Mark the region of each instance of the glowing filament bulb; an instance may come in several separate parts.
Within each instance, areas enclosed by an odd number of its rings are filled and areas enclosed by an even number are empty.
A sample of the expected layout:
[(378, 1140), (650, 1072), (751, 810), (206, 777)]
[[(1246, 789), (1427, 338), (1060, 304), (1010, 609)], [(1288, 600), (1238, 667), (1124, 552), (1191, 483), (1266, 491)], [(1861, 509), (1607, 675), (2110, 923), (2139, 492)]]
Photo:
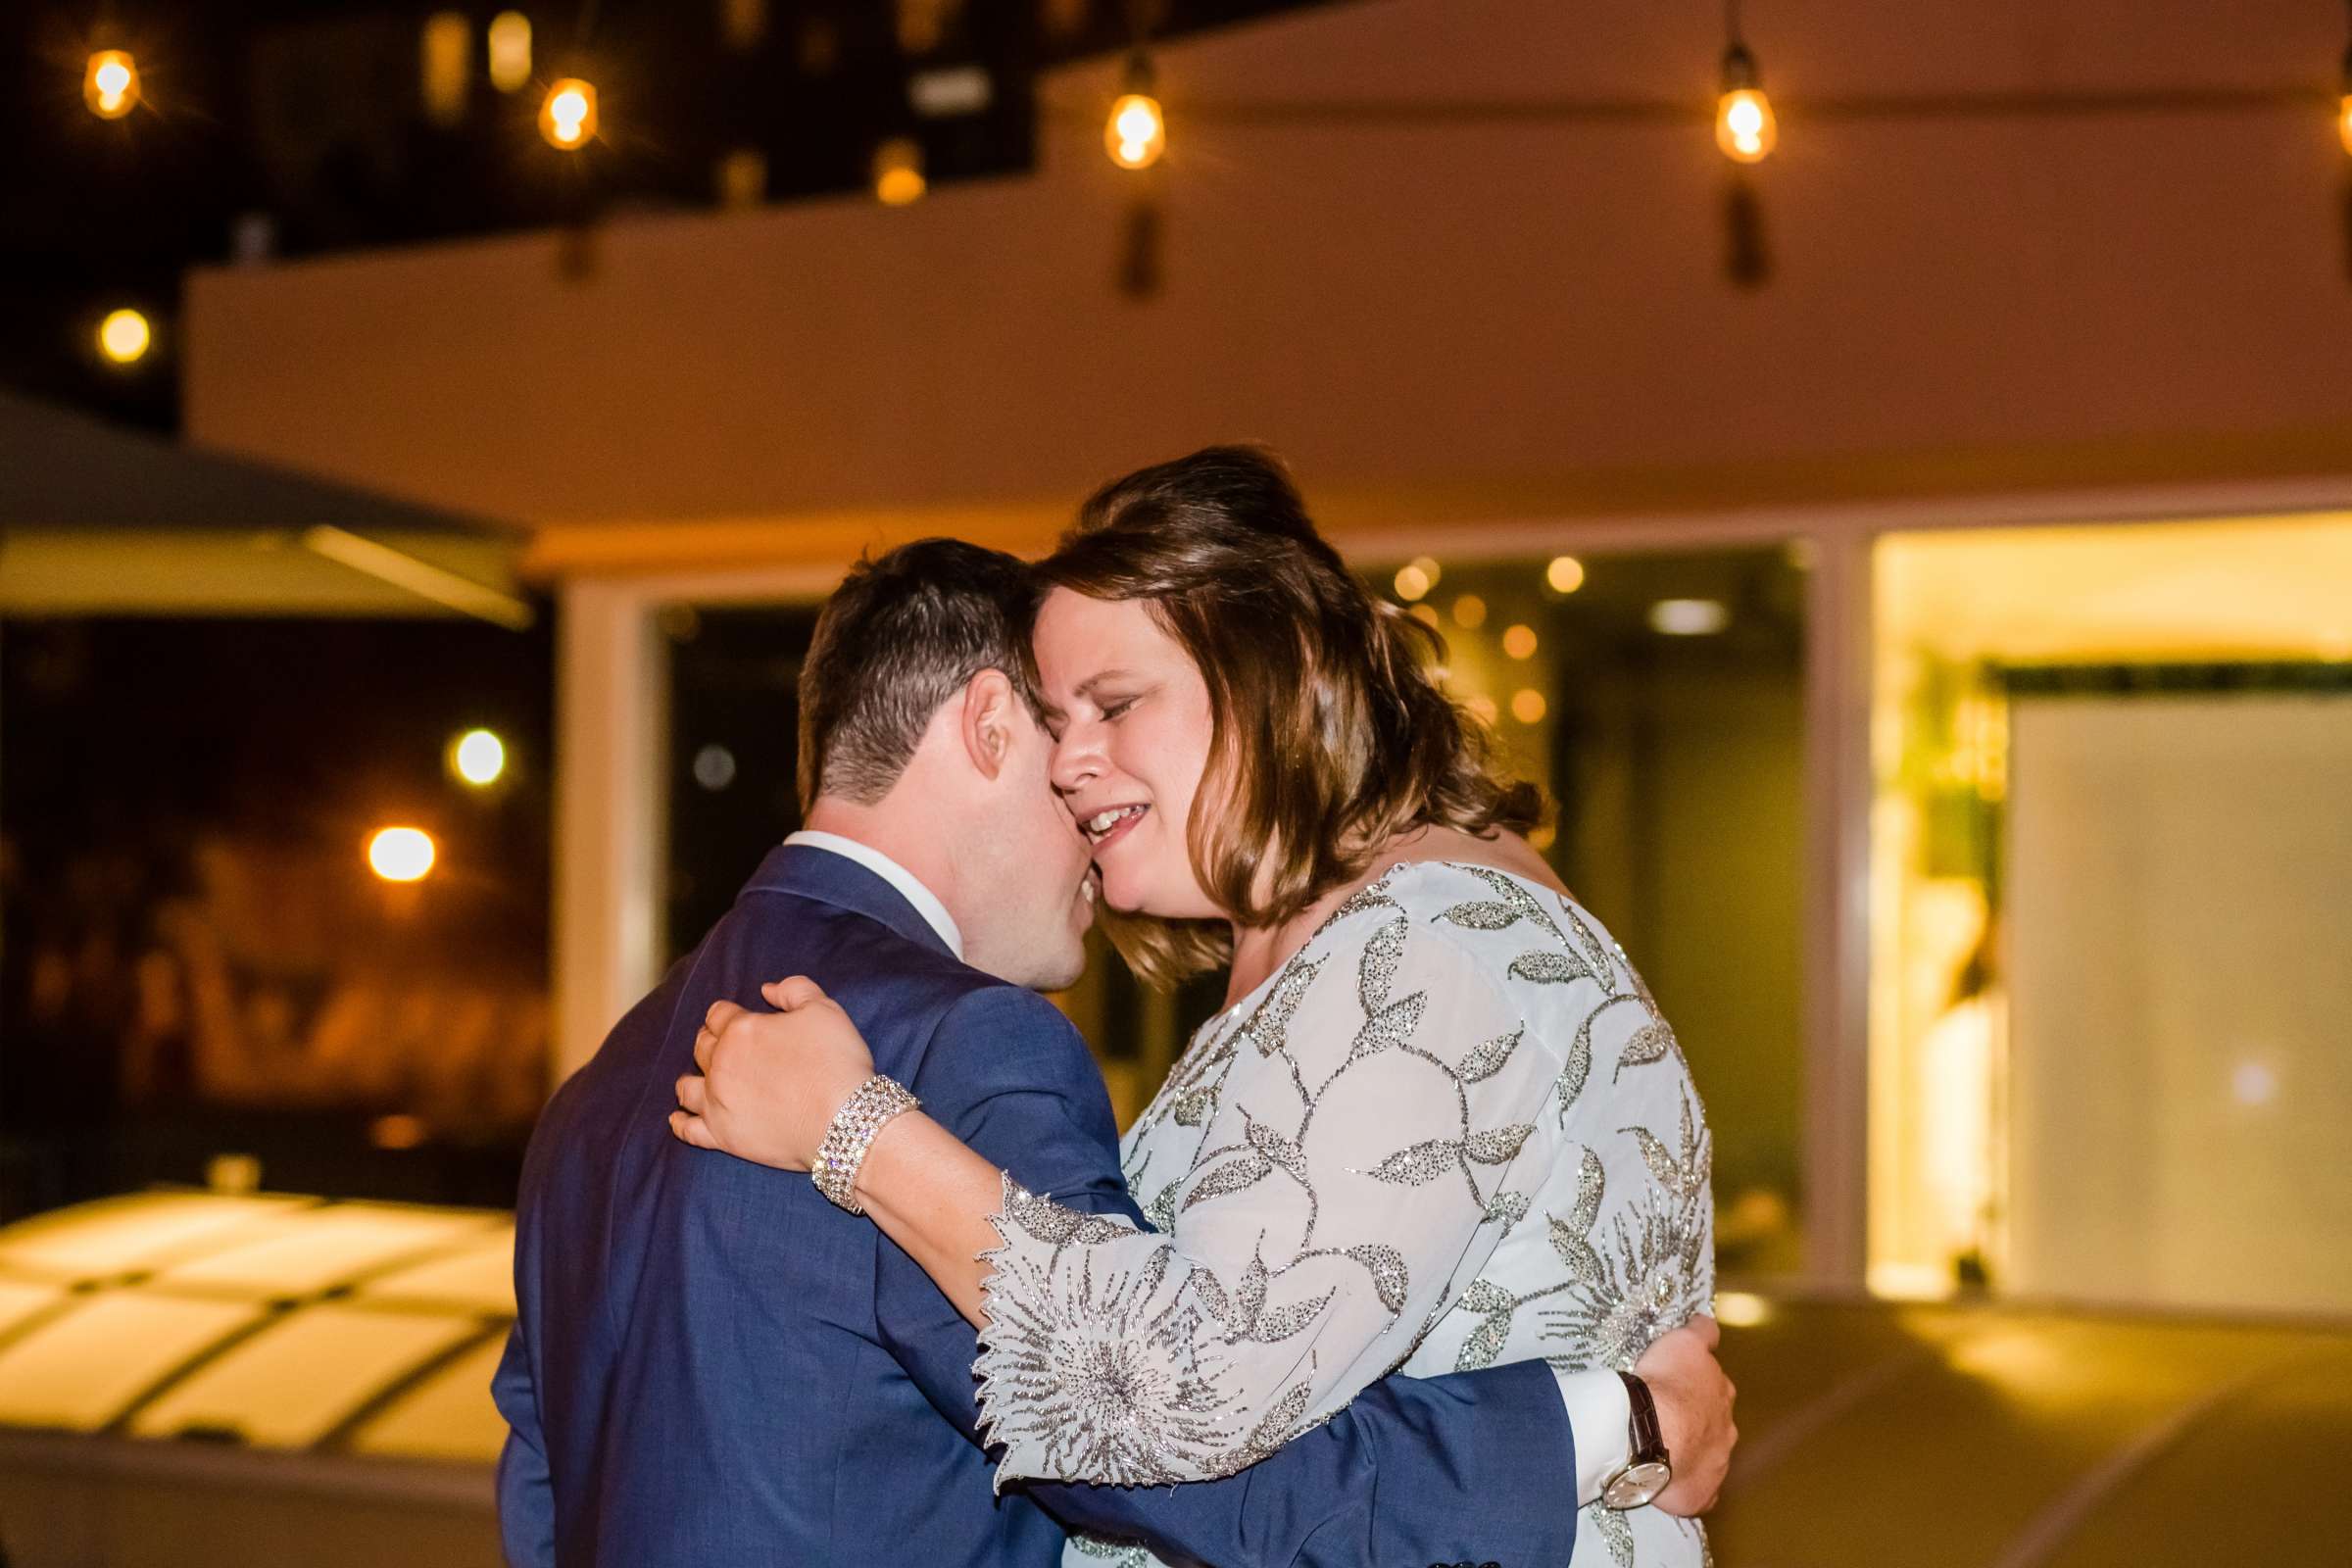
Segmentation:
[(134, 61), (128, 53), (121, 50), (107, 50), (94, 53), (89, 59), (84, 85), (85, 102), (91, 111), (103, 119), (114, 120), (128, 115), (140, 100), (139, 78)]
[(564, 78), (552, 87), (543, 105), (540, 117), (540, 127), (545, 140), (560, 150), (576, 150), (598, 134), (597, 89), (590, 83), (578, 78)]
[(1116, 100), (1105, 128), (1105, 144), (1112, 161), (1125, 170), (1142, 170), (1155, 163), (1164, 151), (1167, 137), (1163, 113), (1157, 101), (1147, 93), (1131, 92)]
[(1768, 100), (1759, 89), (1740, 89), (1726, 94), (1720, 99), (1716, 137), (1723, 152), (1737, 162), (1753, 164), (1768, 156), (1777, 142), (1777, 123)]

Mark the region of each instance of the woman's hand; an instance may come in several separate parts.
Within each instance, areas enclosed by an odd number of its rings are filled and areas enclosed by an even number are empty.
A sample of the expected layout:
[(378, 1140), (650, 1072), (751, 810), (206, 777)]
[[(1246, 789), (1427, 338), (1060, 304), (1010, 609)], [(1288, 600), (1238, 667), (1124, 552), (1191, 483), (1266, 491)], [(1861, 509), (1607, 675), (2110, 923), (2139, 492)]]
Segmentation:
[(680, 1109), (670, 1115), (670, 1129), (682, 1141), (781, 1169), (808, 1171), (842, 1102), (874, 1072), (869, 1049), (844, 1010), (808, 978), (797, 976), (761, 986), (761, 996), (779, 1010), (758, 1014), (723, 1000), (710, 1005), (695, 1044), (695, 1059), (701, 1072), (682, 1076), (675, 1085)]

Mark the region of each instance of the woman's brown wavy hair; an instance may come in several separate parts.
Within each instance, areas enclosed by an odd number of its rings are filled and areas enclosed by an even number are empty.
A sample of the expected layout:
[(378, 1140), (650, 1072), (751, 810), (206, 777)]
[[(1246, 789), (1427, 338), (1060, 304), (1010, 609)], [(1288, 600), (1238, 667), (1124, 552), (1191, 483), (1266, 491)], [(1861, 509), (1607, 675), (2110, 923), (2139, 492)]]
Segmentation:
[[(1481, 835), (1534, 826), (1543, 808), (1537, 788), (1494, 775), (1487, 732), (1443, 691), (1432, 669), (1445, 651), (1436, 631), (1371, 594), (1316, 530), (1287, 470), (1268, 451), (1222, 445), (1135, 472), (1097, 491), (1038, 572), (1042, 592), (1057, 586), (1102, 601), (1141, 600), (1202, 672), (1212, 714), (1211, 751), (1187, 827), (1200, 885), (1243, 926), (1282, 923), (1359, 875), (1396, 833), (1432, 823)], [(1105, 930), (1133, 968), (1151, 983), (1167, 984), (1228, 963), (1232, 937), (1227, 923), (1111, 914)]]

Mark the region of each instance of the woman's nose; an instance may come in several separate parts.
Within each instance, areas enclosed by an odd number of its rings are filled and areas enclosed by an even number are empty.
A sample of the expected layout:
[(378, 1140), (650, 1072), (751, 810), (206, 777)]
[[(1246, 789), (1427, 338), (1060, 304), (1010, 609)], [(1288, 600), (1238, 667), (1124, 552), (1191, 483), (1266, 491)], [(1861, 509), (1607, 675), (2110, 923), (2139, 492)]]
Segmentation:
[(1091, 726), (1070, 725), (1055, 743), (1050, 763), (1050, 778), (1054, 787), (1065, 794), (1076, 792), (1100, 777), (1103, 769), (1101, 749)]

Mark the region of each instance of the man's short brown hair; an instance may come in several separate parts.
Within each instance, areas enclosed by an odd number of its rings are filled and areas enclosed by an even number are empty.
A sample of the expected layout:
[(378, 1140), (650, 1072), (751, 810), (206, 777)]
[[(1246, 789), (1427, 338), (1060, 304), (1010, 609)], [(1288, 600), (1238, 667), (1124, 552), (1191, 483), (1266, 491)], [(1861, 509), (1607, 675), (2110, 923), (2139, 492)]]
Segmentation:
[(869, 806), (881, 800), (904, 772), (935, 712), (985, 669), (1004, 671), (1035, 714), (1040, 710), (1025, 647), (1036, 595), (1027, 566), (1014, 557), (954, 539), (928, 538), (905, 545), (854, 567), (821, 612), (800, 676), (799, 792), (804, 813), (824, 794)]

